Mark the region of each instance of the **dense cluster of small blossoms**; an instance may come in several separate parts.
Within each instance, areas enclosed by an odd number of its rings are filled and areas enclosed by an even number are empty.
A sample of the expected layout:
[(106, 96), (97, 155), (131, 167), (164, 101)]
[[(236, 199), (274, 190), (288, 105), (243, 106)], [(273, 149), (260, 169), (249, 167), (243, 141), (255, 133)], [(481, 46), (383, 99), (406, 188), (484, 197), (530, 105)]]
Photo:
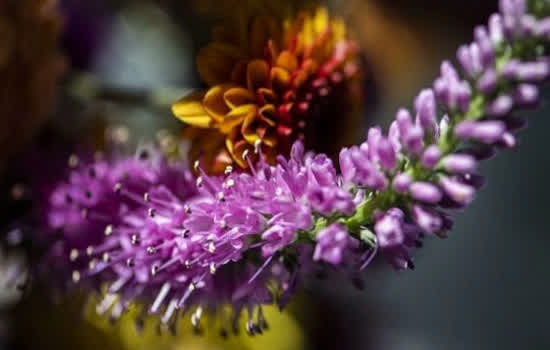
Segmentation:
[(197, 161), (196, 192), (190, 185), (190, 171), (173, 168), (161, 160), (144, 165), (138, 160), (118, 161), (113, 164), (99, 162), (72, 172), (69, 184), (60, 185), (53, 195), (48, 215), (52, 227), (63, 228), (62, 243), (73, 250), (61, 250), (76, 264), (71, 276), (75, 283), (84, 278), (109, 285), (105, 299), (97, 306), (100, 313), (109, 310), (116, 319), (133, 299), (148, 302), (150, 313), (162, 313), (160, 322), (170, 326), (185, 310), (192, 310), (191, 323), (198, 328), (203, 310), (222, 313), (225, 304), (233, 305), (235, 312), (226, 322), (235, 326), (241, 310), (248, 309), (247, 330), (253, 334), (266, 328), (260, 305), (275, 302), (284, 306), (302, 277), (325, 264), (359, 272), (380, 251), (396, 269), (413, 268), (412, 250), (421, 245), (425, 235), (444, 237), (452, 226), (449, 210), (467, 207), (484, 181), (475, 172), (479, 161), (492, 155), (497, 148), (510, 148), (517, 144), (513, 134), (522, 124), (521, 120), (510, 115), (516, 108), (535, 104), (538, 100), (538, 85), (550, 76), (550, 62), (547, 58), (550, 40), (550, 19), (541, 15), (550, 13), (541, 1), (501, 0), (501, 13), (491, 16), (488, 27), (476, 27), (474, 42), (457, 50), (463, 76), (448, 62), (444, 62), (432, 89), (423, 90), (415, 101), (414, 115), (406, 109), (399, 110), (386, 135), (377, 127), (370, 129), (365, 143), (341, 150), (339, 161), (340, 175), (328, 157), (305, 152), (302, 142), (294, 143), (289, 159), (279, 156), (275, 165), (268, 164), (263, 157), (253, 165), (251, 152), (245, 151), (242, 158), (248, 161), (249, 173), (227, 168), (223, 177), (207, 175)]
[(115, 227), (120, 229), (132, 215), (139, 215), (144, 203), (143, 193), (149, 191), (153, 193), (162, 193), (167, 192), (182, 199), (191, 198), (196, 194), (193, 175), (184, 164), (170, 163), (153, 147), (145, 146), (139, 149), (135, 157), (124, 157), (113, 159), (105, 159), (101, 156), (90, 159), (71, 154), (68, 161), (70, 170), (66, 180), (56, 185), (48, 196), (48, 201), (42, 209), (42, 220), (46, 228), (39, 238), (49, 243), (50, 248), (46, 256), (48, 267), (67, 269), (66, 261), (68, 256), (73, 268), (72, 280), (80, 280), (84, 261), (91, 267), (96, 265), (101, 254), (106, 261), (112, 243), (109, 239)]

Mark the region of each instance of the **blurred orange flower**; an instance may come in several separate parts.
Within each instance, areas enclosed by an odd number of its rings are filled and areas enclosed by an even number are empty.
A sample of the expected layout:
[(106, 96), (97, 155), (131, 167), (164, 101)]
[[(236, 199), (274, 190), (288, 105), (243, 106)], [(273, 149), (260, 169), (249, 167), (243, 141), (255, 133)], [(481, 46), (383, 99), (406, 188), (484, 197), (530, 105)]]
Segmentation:
[[(194, 93), (183, 98), (174, 104), (172, 109), (176, 117), (192, 127), (184, 133), (193, 140), (192, 156), (201, 157), (202, 166), (211, 172), (218, 173), (228, 165), (235, 164), (242, 168), (247, 168), (246, 154), (262, 153), (271, 163), (278, 154), (288, 154), (293, 141), (309, 136), (310, 126), (320, 122), (318, 116), (326, 104), (346, 104), (345, 99), (333, 98), (345, 91), (343, 95), (349, 96), (350, 87), (357, 83), (360, 71), (356, 44), (346, 37), (346, 29), (342, 19), (330, 17), (326, 8), (320, 7), (310, 11), (302, 11), (292, 18), (280, 18), (267, 16), (246, 16), (236, 31), (229, 28), (216, 28), (213, 33), (213, 41), (200, 51), (197, 58), (198, 71), (203, 81), (210, 87), (206, 90)], [(343, 107), (340, 115), (334, 115), (330, 118), (338, 123), (344, 115)], [(361, 90), (355, 85), (355, 93)]]

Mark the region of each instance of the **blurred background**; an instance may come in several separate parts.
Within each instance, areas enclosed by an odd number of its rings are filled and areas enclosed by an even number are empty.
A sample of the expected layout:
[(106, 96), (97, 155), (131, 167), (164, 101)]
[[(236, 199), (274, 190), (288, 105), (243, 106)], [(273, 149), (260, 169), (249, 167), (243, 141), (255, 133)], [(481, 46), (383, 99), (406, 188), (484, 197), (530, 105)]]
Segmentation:
[[(68, 302), (52, 305), (32, 289), (18, 304), (11, 295), (1, 296), (0, 336), (6, 349), (33, 349), (37, 348), (168, 349), (408, 349), (550, 349), (550, 334), (547, 330), (550, 293), (546, 246), (550, 232), (546, 220), (550, 188), (544, 185), (550, 166), (550, 154), (545, 154), (550, 107), (546, 105), (530, 115), (529, 128), (521, 133), (521, 147), (485, 164), (482, 171), (490, 181), (467, 212), (460, 213), (455, 228), (446, 241), (429, 240), (416, 256), (416, 270), (397, 274), (383, 263), (367, 270), (364, 290), (358, 291), (346, 280), (314, 282), (283, 315), (270, 311), (273, 327), (265, 336), (250, 339), (243, 337), (226, 342), (188, 335), (184, 337), (158, 336), (152, 329), (140, 335), (124, 321), (115, 328)], [(202, 86), (195, 68), (196, 51), (210, 40), (211, 26), (224, 17), (224, 11), (239, 11), (239, 3), (210, 0), (104, 0), (10, 1), (0, 5), (0, 75), (5, 83), (0, 89), (0, 109), (4, 123), (0, 137), (0, 173), (4, 191), (1, 203), (2, 230), (10, 231), (9, 223), (27, 210), (30, 204), (10, 201), (25, 194), (13, 185), (25, 180), (17, 163), (37, 150), (70, 153), (77, 143), (82, 147), (108, 148), (113, 143), (130, 151), (142, 140), (160, 139), (168, 132), (178, 133), (182, 125), (172, 116), (169, 105), (187, 92)], [(325, 2), (333, 12), (344, 17), (351, 36), (359, 42), (369, 70), (365, 85), (366, 104), (360, 118), (363, 130), (376, 123), (386, 126), (399, 106), (409, 106), (420, 89), (429, 86), (438, 73), (440, 60), (454, 57), (458, 45), (471, 39), (474, 26), (483, 23), (497, 7), (497, 1), (375, 0), (334, 0)], [(20, 253), (0, 253), (0, 263), (22, 258)], [(24, 45), (10, 44), (20, 39)]]

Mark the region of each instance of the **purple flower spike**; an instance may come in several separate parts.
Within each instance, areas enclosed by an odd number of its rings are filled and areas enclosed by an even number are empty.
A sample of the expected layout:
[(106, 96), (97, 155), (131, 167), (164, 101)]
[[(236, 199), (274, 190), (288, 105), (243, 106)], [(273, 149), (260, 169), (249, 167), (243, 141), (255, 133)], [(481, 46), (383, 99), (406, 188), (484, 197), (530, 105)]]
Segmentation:
[(433, 204), (437, 204), (442, 198), (442, 194), (438, 187), (428, 182), (415, 182), (410, 186), (409, 191), (412, 197), (417, 200), (427, 203)]

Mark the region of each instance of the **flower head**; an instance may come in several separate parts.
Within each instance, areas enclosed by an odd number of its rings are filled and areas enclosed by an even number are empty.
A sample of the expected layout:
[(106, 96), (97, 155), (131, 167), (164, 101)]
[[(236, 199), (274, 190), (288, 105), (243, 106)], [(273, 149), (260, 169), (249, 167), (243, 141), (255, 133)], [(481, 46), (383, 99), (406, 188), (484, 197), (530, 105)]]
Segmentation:
[[(349, 96), (352, 83), (359, 75), (356, 45), (346, 37), (345, 25), (340, 18), (330, 18), (326, 8), (318, 8), (313, 12), (305, 11), (292, 18), (282, 20), (275, 17), (251, 16), (246, 24), (246, 32), (230, 31), (226, 28), (217, 28), (212, 42), (201, 50), (196, 61), (202, 80), (210, 87), (205, 91), (198, 92), (185, 97), (173, 105), (173, 111), (176, 116), (197, 131), (191, 131), (193, 138), (202, 138), (198, 143), (206, 159), (202, 163), (207, 171), (219, 174), (219, 168), (233, 163), (242, 168), (247, 168), (248, 164), (243, 156), (245, 152), (260, 151), (271, 164), (278, 154), (288, 155), (293, 142), (304, 137), (313, 130), (310, 124), (320, 123), (318, 115), (331, 103), (343, 104), (338, 97)], [(216, 131), (206, 140), (199, 136), (212, 129)], [(338, 113), (346, 113), (341, 108)]]
[[(67, 225), (67, 233), (60, 238), (61, 247), (77, 247), (70, 250), (60, 250), (73, 265), (60, 275), (67, 278), (69, 270), (73, 281), (96, 285), (108, 284), (108, 294), (98, 306), (99, 313), (115, 310), (117, 315), (134, 299), (147, 303), (150, 313), (160, 313), (163, 325), (174, 321), (180, 309), (192, 309), (191, 323), (198, 328), (203, 310), (219, 311), (226, 303), (233, 306), (235, 319), (245, 307), (249, 310), (248, 332), (255, 333), (264, 330), (261, 305), (276, 302), (281, 307), (286, 304), (305, 275), (327, 264), (357, 272), (366, 267), (379, 251), (398, 270), (414, 268), (413, 252), (429, 234), (444, 237), (453, 224), (448, 211), (467, 206), (483, 183), (476, 171), (477, 162), (491, 153), (482, 150), (513, 147), (516, 143), (513, 134), (518, 124), (510, 114), (524, 101), (523, 97), (512, 97), (511, 106), (495, 112), (492, 108), (502, 96), (513, 96), (518, 86), (540, 82), (550, 77), (550, 69), (543, 69), (549, 36), (543, 31), (547, 18), (532, 19), (523, 6), (504, 6), (501, 14), (492, 16), (488, 36), (499, 39), (488, 47), (484, 28), (476, 29), (476, 42), (468, 46), (483, 48), (484, 55), (471, 55), (460, 64), (470, 79), (463, 78), (449, 62), (444, 62), (432, 89), (423, 90), (416, 100), (414, 121), (410, 110), (400, 109), (386, 136), (379, 127), (371, 128), (365, 141), (359, 145), (342, 149), (339, 160), (340, 175), (329, 158), (305, 151), (302, 142), (295, 142), (288, 157), (278, 156), (275, 164), (269, 164), (263, 156), (254, 164), (250, 151), (242, 154), (251, 172), (236, 171), (229, 166), (223, 176), (208, 175), (197, 162), (196, 190), (190, 190), (189, 170), (171, 170), (161, 158), (145, 166), (135, 161), (98, 165), (94, 178), (81, 171), (72, 172), (68, 187), (62, 183), (54, 193), (52, 204), (46, 211), (59, 229)], [(497, 89), (489, 93), (473, 88), (489, 70), (496, 70)], [(84, 218), (74, 216), (73, 207), (87, 209)], [(506, 21), (515, 21), (513, 27), (505, 28)], [(108, 224), (98, 232), (99, 223)]]

